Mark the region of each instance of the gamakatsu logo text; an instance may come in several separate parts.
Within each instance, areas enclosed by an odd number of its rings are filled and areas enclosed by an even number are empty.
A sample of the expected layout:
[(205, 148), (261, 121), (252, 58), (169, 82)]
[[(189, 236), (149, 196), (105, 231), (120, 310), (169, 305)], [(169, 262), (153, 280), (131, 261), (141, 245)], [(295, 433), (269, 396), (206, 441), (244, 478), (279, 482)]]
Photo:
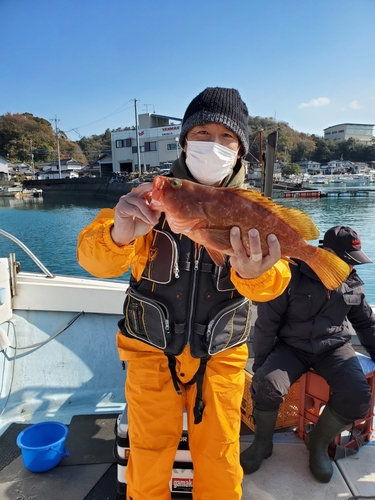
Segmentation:
[(172, 481), (172, 486), (174, 490), (181, 489), (192, 489), (193, 487), (193, 480), (189, 478), (173, 478)]

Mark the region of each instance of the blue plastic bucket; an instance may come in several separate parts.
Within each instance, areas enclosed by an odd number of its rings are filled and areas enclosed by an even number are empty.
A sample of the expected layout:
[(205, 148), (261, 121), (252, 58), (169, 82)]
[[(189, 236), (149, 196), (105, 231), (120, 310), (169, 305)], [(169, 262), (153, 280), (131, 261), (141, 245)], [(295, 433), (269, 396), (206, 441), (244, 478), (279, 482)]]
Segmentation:
[(32, 425), (23, 430), (17, 437), (17, 446), (21, 449), (23, 461), (25, 468), (32, 472), (43, 472), (52, 469), (61, 461), (63, 457), (69, 455), (64, 443), (68, 434), (68, 427), (62, 423), (50, 421), (52, 422), (45, 422)]

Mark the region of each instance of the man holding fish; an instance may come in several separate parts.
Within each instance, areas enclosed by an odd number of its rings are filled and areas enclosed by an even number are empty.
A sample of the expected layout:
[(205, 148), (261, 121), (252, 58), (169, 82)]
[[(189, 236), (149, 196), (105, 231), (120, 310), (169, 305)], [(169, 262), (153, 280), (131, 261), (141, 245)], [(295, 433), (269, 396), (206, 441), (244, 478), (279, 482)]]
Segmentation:
[(126, 474), (127, 498), (161, 500), (170, 498), (169, 482), (182, 430), (183, 411), (187, 411), (189, 443), (194, 469), (194, 500), (239, 500), (242, 495), (241, 485), (243, 473), (239, 460), (240, 408), (244, 387), (244, 370), (248, 357), (247, 343), (251, 324), (250, 314), (251, 300), (261, 302), (274, 299), (284, 291), (290, 280), (289, 256), (310, 260), (332, 289), (348, 275), (348, 268), (326, 252), (317, 257), (317, 251), (303, 240), (317, 237), (317, 228), (307, 216), (291, 209), (288, 213), (254, 191), (250, 200), (244, 189), (245, 169), (242, 159), (249, 149), (248, 126), (248, 111), (237, 90), (224, 88), (207, 88), (192, 100), (185, 113), (179, 138), (183, 151), (179, 159), (172, 164), (170, 177), (156, 177), (154, 183), (143, 184), (121, 198), (114, 209), (102, 209), (91, 224), (80, 233), (77, 254), (79, 262), (87, 271), (98, 277), (118, 277), (131, 268), (131, 277), (124, 305), (124, 317), (119, 323), (117, 342), (120, 359), (127, 362), (126, 393), (131, 451)]

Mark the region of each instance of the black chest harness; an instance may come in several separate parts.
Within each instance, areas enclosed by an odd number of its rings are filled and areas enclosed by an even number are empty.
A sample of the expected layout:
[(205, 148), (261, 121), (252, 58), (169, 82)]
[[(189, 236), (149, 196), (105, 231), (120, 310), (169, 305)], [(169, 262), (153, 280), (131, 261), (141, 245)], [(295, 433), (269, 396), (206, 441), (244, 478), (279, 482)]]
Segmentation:
[[(197, 384), (197, 395), (194, 411), (195, 423), (201, 422), (204, 406), (202, 395), (202, 386), (206, 365), (211, 356), (247, 341), (250, 331), (250, 301), (239, 294), (230, 280), (230, 267), (228, 262), (219, 267), (215, 265), (204, 248), (197, 245), (186, 236), (173, 234), (163, 217), (154, 230), (154, 236), (149, 252), (147, 263), (140, 281), (131, 278), (124, 305), (124, 318), (119, 321), (119, 328), (125, 336), (137, 339), (163, 350), (167, 358), (175, 390), (181, 395), (180, 385)], [(200, 358), (200, 365), (194, 377), (188, 382), (182, 382), (177, 375), (175, 356), (180, 354), (188, 343), (192, 357)]]

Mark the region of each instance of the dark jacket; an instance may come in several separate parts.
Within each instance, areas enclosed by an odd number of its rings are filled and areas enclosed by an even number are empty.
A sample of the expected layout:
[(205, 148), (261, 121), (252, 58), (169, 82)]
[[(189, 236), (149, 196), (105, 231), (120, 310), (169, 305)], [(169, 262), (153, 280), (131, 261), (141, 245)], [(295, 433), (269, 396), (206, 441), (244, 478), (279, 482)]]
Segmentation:
[(375, 316), (370, 306), (366, 300), (362, 281), (354, 269), (350, 275), (340, 287), (332, 291), (327, 290), (313, 271), (304, 262), (296, 261), (297, 266), (291, 265), (292, 277), (289, 285), (281, 296), (269, 302), (258, 304), (258, 316), (254, 328), (254, 370), (260, 367), (264, 362), (277, 339), (294, 348), (309, 353), (317, 354), (326, 352), (351, 341), (352, 325), (361, 343), (375, 362)]

